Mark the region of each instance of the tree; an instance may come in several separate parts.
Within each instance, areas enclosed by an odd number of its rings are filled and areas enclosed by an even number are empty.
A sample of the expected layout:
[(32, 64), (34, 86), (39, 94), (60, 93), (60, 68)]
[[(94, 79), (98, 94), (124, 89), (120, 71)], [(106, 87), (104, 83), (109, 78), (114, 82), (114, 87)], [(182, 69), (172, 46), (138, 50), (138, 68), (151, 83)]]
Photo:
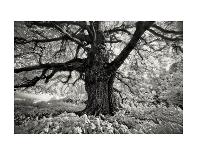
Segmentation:
[[(85, 89), (88, 95), (87, 107), (79, 113), (80, 115), (85, 113), (89, 115), (109, 114), (112, 115), (118, 107), (113, 100), (113, 93), (114, 91), (113, 84), (119, 69), (129, 56), (132, 51), (136, 51), (143, 61), (143, 57), (140, 51), (151, 49), (161, 51), (164, 49), (155, 49), (156, 46), (160, 47), (162, 41), (174, 46), (180, 50), (182, 50), (182, 30), (180, 30), (180, 22), (156, 22), (150, 21), (128, 22), (108, 22), (92, 21), (88, 22), (80, 21), (33, 21), (31, 22), (15, 22), (15, 34), (14, 38), (15, 52), (15, 67), (14, 71), (15, 75), (15, 89), (31, 87), (35, 86), (40, 81), (45, 81), (46, 84), (55, 77), (64, 83), (68, 83), (68, 82), (72, 76), (72, 72), (75, 71), (79, 74), (77, 79), (73, 83), (81, 79), (85, 81)], [(65, 71), (70, 74), (65, 75)]]

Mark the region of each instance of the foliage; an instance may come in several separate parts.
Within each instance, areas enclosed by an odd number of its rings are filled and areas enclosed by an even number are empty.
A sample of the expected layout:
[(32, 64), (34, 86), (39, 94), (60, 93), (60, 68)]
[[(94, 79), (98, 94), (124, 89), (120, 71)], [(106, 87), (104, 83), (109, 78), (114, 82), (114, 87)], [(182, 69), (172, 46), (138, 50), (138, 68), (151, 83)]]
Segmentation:
[[(52, 113), (48, 116), (46, 112), (41, 111), (37, 110), (35, 115), (38, 117), (40, 115), (37, 113), (43, 114), (43, 117), (39, 119), (32, 119), (33, 115), (20, 115), (20, 117), (27, 117), (23, 123), (19, 124), (15, 124), (15, 133), (45, 134), (144, 134), (142, 133), (149, 134), (174, 134), (172, 133), (178, 134), (183, 133), (183, 114), (181, 109), (173, 107), (168, 108), (160, 106), (161, 107), (150, 106), (152, 107), (147, 107), (140, 105), (136, 107), (133, 103), (131, 106), (125, 105), (123, 109), (118, 112), (113, 116), (105, 116), (101, 115), (96, 117), (94, 116), (88, 116), (85, 114), (80, 117), (74, 113), (69, 113), (65, 111), (60, 113), (62, 114), (53, 113), (59, 111), (56, 109), (52, 109), (55, 111), (50, 111)], [(77, 111), (76, 106), (73, 110)], [(49, 108), (47, 108), (48, 112), (49, 112)]]
[(15, 125), (21, 125), (25, 123), (30, 120), (39, 120), (43, 118), (43, 117), (47, 117), (56, 116), (64, 112), (65, 110), (69, 112), (78, 111), (82, 110), (83, 109), (85, 105), (81, 102), (81, 104), (80, 105), (76, 105), (76, 104), (72, 102), (73, 103), (67, 102), (63, 102), (62, 100), (58, 100), (51, 102), (43, 102), (45, 101), (34, 103), (33, 101), (29, 102), (27, 100), (17, 101), (15, 99), (14, 112), (14, 121)]

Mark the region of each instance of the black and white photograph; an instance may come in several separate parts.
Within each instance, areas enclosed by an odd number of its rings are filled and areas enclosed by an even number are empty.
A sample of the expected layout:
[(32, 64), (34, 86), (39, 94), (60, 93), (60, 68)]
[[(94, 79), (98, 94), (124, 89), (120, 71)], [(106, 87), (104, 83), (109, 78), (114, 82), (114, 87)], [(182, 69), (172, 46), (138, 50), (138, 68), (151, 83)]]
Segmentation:
[(14, 134), (183, 134), (183, 21), (99, 21), (14, 21)]
[(71, 0), (36, 0), (32, 1), (20, 0), (15, 1), (7, 0), (0, 2), (1, 24), (0, 33), (1, 51), (0, 61), (1, 65), (0, 76), (1, 87), (0, 130), (0, 154), (5, 155), (84, 155), (189, 155), (197, 154), (196, 145), (197, 134), (196, 115), (197, 106), (196, 101), (197, 76), (196, 71), (197, 62), (196, 41), (197, 33), (196, 29), (197, 23), (195, 19), (196, 5), (196, 0), (187, 1), (169, 0), (162, 1), (154, 0), (140, 0), (136, 1), (126, 0)]

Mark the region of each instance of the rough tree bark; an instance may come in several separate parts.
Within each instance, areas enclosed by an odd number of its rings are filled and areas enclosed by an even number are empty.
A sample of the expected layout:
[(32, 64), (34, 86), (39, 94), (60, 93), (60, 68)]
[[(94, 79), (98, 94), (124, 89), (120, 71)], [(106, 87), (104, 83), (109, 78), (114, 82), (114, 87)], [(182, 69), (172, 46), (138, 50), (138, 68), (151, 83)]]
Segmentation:
[(97, 70), (91, 69), (90, 69), (86, 75), (85, 83), (85, 87), (88, 95), (88, 100), (87, 105), (84, 111), (81, 112), (84, 113), (85, 113), (89, 115), (109, 114), (111, 115), (113, 114), (115, 109), (114, 110), (113, 97), (113, 82), (114, 78), (113, 75), (108, 74), (106, 69), (101, 68), (97, 68)]
[(88, 99), (86, 108), (81, 112), (79, 112), (79, 114), (83, 114), (85, 113), (89, 115), (95, 115), (104, 114), (104, 115), (108, 114), (112, 115), (114, 113), (113, 98), (113, 83), (115, 76), (115, 72), (110, 72), (108, 66), (109, 61), (109, 57), (106, 53), (105, 49), (104, 40), (103, 34), (100, 32), (99, 27), (99, 23), (96, 23), (98, 24), (93, 26), (96, 30), (94, 35), (96, 35), (95, 38), (94, 42), (91, 46), (91, 49), (88, 55), (88, 63), (87, 68), (85, 72), (85, 88), (87, 92), (88, 96)]

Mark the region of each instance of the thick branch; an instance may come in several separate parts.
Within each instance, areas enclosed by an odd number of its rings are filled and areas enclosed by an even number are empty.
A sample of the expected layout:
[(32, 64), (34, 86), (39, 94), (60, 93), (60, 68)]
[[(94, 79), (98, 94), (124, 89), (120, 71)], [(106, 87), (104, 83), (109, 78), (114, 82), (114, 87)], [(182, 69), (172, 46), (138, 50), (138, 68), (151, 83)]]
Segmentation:
[(147, 29), (151, 28), (149, 27), (155, 22), (150, 21), (146, 22), (141, 22), (141, 21), (136, 23), (136, 30), (132, 38), (125, 48), (121, 51), (121, 53), (114, 59), (115, 60), (111, 62), (110, 67), (110, 71), (114, 71), (117, 70), (128, 56), (132, 50), (133, 50), (136, 45), (138, 41)]
[[(81, 59), (77, 58), (69, 61), (65, 63), (56, 63), (46, 64), (42, 64), (35, 66), (26, 67), (17, 69), (14, 70), (15, 73), (19, 73), (25, 71), (31, 71), (36, 70), (43, 69), (41, 76), (37, 76), (30, 80), (28, 80), (22, 83), (23, 84), (15, 85), (14, 88), (28, 87), (35, 86), (38, 81), (42, 79), (45, 79), (45, 83), (48, 83), (50, 79), (54, 76), (56, 72), (61, 71), (70, 71), (70, 72), (74, 70), (81, 72), (84, 72), (85, 68), (86, 61), (85, 59)], [(45, 75), (47, 70), (52, 70), (52, 72), (47, 76)]]
[(14, 73), (19, 73), (25, 71), (30, 71), (42, 69), (56, 69), (60, 71), (71, 71), (75, 70), (80, 72), (84, 70), (86, 61), (86, 59), (82, 59), (76, 58), (78, 59), (73, 59), (65, 63), (52, 63), (40, 64), (35, 66), (31, 66), (27, 67), (14, 69)]

